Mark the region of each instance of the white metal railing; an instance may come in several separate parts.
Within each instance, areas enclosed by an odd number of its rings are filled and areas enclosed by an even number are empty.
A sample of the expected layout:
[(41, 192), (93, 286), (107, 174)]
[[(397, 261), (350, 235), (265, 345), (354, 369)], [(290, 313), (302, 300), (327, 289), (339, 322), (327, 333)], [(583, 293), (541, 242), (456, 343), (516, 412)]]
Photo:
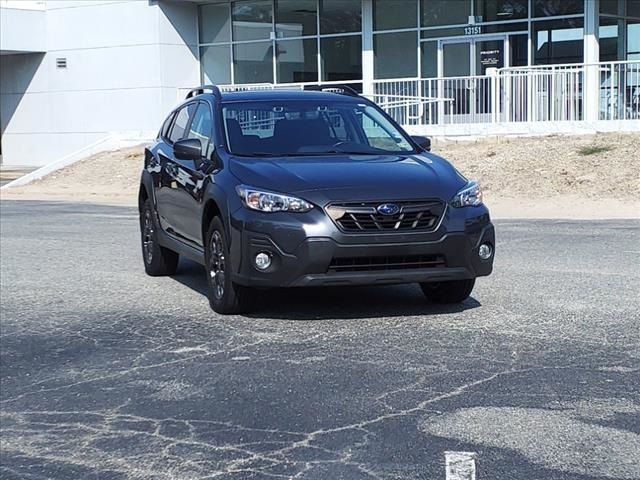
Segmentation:
[(640, 119), (640, 62), (610, 62), (599, 65), (600, 96), (599, 111), (601, 120), (617, 120)]
[[(364, 95), (377, 103), (402, 125), (428, 125), (545, 122), (574, 122), (586, 120), (631, 120), (640, 119), (640, 61), (621, 61), (593, 64), (573, 64), (514, 67), (490, 70), (488, 76), (442, 77), (425, 79), (409, 78), (374, 80)], [(279, 88), (300, 89), (308, 85), (351, 85), (358, 89), (364, 85), (362, 81), (311, 83), (227, 85), (220, 88), (224, 91), (259, 90)]]

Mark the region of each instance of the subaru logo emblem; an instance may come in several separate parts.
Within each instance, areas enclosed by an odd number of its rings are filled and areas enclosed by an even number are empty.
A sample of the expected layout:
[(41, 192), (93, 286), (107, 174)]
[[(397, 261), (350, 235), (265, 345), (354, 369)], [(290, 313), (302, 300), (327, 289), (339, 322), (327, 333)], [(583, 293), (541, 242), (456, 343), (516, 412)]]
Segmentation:
[(376, 210), (382, 215), (389, 216), (395, 215), (395, 214), (399, 213), (400, 209), (398, 205), (390, 203), (385, 203), (387, 204), (382, 204), (378, 206)]

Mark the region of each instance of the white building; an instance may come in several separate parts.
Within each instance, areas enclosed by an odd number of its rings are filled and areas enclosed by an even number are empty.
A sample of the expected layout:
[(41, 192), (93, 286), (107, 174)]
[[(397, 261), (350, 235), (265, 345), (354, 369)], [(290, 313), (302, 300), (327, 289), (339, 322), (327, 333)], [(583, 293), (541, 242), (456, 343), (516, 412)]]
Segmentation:
[(77, 157), (123, 144), (152, 138), (168, 110), (176, 104), (186, 88), (202, 83), (216, 83), (233, 88), (268, 88), (309, 84), (348, 83), (385, 107), (398, 121), (414, 131), (438, 135), (640, 129), (640, 0), (245, 0), (231, 1), (0, 0), (0, 118), (2, 158), (5, 165), (41, 165), (67, 157)]

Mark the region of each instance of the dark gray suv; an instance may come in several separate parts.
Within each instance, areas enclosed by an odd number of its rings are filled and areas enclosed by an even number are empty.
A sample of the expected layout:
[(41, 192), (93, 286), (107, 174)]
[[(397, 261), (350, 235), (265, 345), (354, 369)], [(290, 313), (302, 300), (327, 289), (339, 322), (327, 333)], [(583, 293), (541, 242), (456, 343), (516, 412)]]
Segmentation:
[(168, 115), (155, 142), (146, 149), (139, 196), (143, 259), (149, 275), (174, 275), (180, 254), (206, 266), (211, 307), (218, 313), (236, 313), (249, 309), (256, 289), (278, 287), (375, 285), (418, 282), (429, 301), (441, 303), (461, 302), (470, 295), (476, 277), (491, 274), (495, 247), (494, 230), (478, 184), (463, 177), (449, 162), (427, 151), (430, 143), (423, 137), (410, 137), (378, 106), (346, 88), (330, 92), (282, 90), (224, 93), (212, 85), (191, 90), (185, 102)]

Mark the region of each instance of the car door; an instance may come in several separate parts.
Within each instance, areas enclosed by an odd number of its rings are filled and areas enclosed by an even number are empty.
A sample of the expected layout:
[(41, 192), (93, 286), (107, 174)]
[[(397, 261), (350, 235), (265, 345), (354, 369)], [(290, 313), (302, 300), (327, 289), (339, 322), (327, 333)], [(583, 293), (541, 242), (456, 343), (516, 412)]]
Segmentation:
[(200, 141), (202, 152), (202, 161), (176, 159), (178, 179), (175, 195), (178, 208), (182, 213), (180, 219), (180, 234), (191, 242), (202, 246), (201, 222), (203, 197), (206, 175), (204, 171), (210, 164), (204, 159), (210, 159), (213, 149), (212, 134), (213, 120), (210, 104), (201, 101), (197, 105), (184, 138), (196, 139)]
[(162, 228), (169, 233), (179, 237), (184, 237), (184, 229), (182, 216), (184, 212), (180, 200), (179, 185), (187, 179), (180, 164), (174, 156), (173, 145), (176, 141), (186, 137), (191, 119), (197, 106), (197, 101), (186, 105), (176, 112), (173, 122), (165, 142), (158, 147), (158, 158), (160, 162), (161, 170), (159, 184), (156, 191), (157, 210), (159, 215)]

